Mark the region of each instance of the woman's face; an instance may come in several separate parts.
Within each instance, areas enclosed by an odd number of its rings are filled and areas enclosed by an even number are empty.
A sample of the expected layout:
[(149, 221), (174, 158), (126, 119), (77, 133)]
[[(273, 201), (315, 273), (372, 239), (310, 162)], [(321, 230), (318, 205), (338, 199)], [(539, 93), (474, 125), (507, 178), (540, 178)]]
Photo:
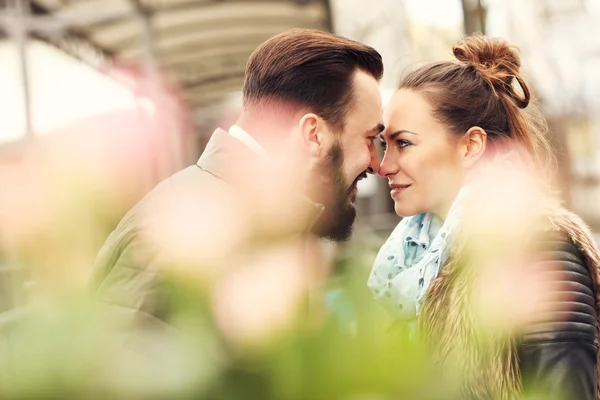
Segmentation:
[(388, 179), (397, 214), (404, 217), (431, 211), (444, 219), (462, 184), (464, 176), (463, 161), (466, 149), (463, 139), (454, 136), (434, 117), (432, 108), (423, 95), (412, 90), (400, 89), (392, 98), (384, 113), (384, 121), (386, 128), (382, 136), (387, 148), (378, 174)]

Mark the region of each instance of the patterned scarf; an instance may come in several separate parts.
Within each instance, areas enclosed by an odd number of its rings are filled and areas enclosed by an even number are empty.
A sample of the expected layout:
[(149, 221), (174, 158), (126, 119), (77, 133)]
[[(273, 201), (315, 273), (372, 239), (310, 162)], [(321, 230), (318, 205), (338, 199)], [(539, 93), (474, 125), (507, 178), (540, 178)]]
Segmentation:
[(437, 276), (441, 268), (447, 260), (453, 245), (459, 232), (461, 206), (469, 191), (467, 187), (463, 187), (452, 205), (445, 221), (441, 219), (432, 213), (425, 213), (403, 219), (394, 230), (377, 255), (372, 271), (367, 284), (371, 290), (376, 300), (383, 304), (390, 314), (395, 317), (405, 319), (415, 319), (419, 314), (424, 297), (431, 283)]

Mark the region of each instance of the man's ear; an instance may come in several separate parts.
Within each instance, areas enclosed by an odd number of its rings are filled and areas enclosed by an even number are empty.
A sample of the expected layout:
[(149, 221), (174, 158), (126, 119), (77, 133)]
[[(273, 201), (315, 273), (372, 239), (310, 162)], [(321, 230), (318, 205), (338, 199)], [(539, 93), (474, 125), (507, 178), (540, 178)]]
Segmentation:
[(481, 127), (476, 126), (470, 128), (463, 139), (463, 148), (464, 150), (462, 154), (463, 161), (463, 165), (466, 169), (471, 167), (484, 155), (487, 145), (487, 133)]
[(301, 117), (298, 125), (301, 137), (307, 149), (309, 156), (317, 157), (321, 155), (325, 146), (324, 141), (325, 139), (323, 130), (325, 125), (323, 119), (312, 113), (308, 113)]

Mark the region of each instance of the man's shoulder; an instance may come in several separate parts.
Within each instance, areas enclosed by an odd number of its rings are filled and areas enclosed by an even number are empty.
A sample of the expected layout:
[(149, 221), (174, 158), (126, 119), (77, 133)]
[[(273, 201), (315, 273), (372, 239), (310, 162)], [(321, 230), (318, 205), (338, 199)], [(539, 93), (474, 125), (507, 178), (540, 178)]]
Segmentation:
[(178, 189), (192, 187), (200, 187), (204, 185), (208, 187), (222, 187), (224, 188), (230, 186), (225, 180), (209, 171), (196, 164), (194, 164), (174, 174), (157, 186), (157, 190), (162, 185), (168, 184), (171, 189)]
[(233, 190), (229, 184), (196, 165), (191, 165), (163, 180), (149, 192), (136, 204), (128, 211), (104, 243), (96, 261), (96, 266), (107, 264), (116, 263), (125, 249), (138, 238), (141, 233), (170, 217), (174, 210), (185, 210), (190, 213), (195, 212), (190, 206), (197, 204), (198, 209), (205, 208), (210, 204), (212, 199), (232, 198)]
[(197, 165), (191, 165), (179, 171), (163, 180), (152, 189), (127, 212), (111, 235), (107, 241), (113, 236), (122, 236), (127, 233), (135, 235), (135, 232), (143, 225), (145, 220), (162, 211), (169, 204), (176, 208), (177, 199), (192, 195), (201, 196), (202, 193), (207, 194), (214, 190), (227, 190), (229, 185), (222, 180), (208, 172), (203, 170)]

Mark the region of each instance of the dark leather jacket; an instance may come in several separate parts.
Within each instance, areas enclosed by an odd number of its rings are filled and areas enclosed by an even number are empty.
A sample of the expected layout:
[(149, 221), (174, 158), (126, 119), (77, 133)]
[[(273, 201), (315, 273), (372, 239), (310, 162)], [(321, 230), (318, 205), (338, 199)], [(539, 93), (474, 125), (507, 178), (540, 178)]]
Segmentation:
[(543, 273), (556, 284), (554, 300), (535, 323), (528, 326), (521, 338), (518, 350), (525, 394), (535, 389), (545, 394), (544, 398), (555, 396), (562, 399), (585, 400), (597, 399), (597, 384), (598, 323), (595, 302), (594, 284), (583, 254), (565, 233), (553, 233), (542, 243), (541, 262), (546, 264)]

